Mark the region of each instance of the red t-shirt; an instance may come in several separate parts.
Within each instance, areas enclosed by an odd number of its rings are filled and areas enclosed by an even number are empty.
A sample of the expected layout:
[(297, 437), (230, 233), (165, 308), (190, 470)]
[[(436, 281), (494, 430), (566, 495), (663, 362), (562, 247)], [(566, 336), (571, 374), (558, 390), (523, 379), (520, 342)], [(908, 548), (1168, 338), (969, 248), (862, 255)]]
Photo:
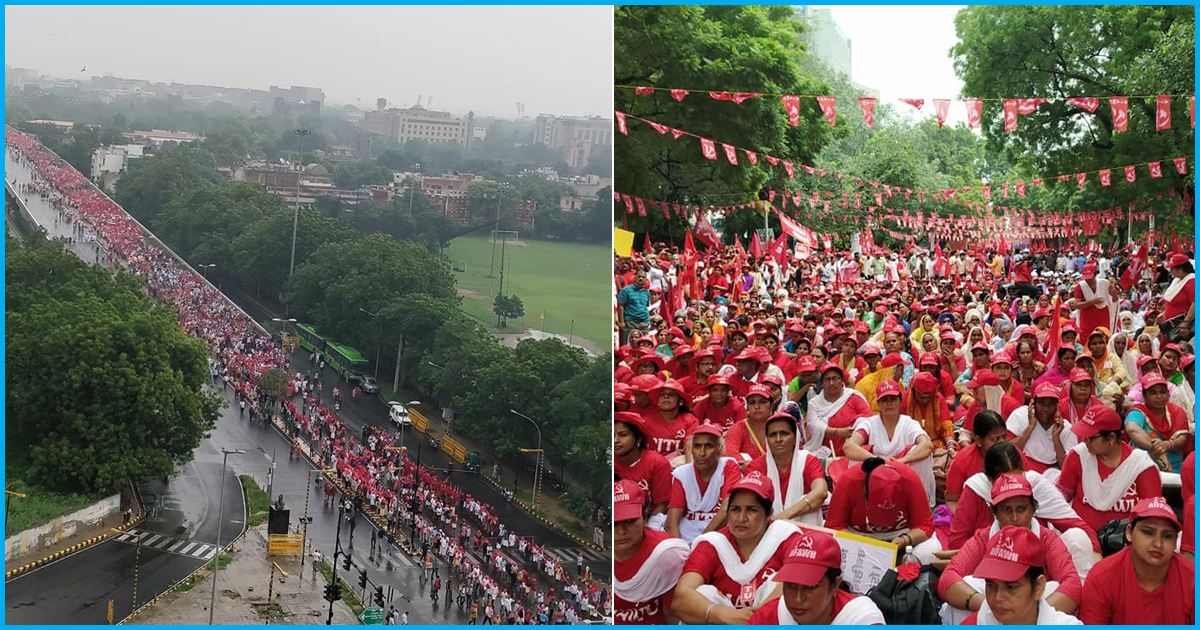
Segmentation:
[(924, 483), (914, 470), (903, 464), (887, 463), (901, 475), (901, 482), (904, 486), (903, 502), (896, 505), (894, 519), (888, 523), (867, 523), (867, 510), (865, 494), (863, 489), (866, 475), (861, 465), (851, 466), (840, 478), (830, 501), (825, 527), (837, 530), (851, 529), (865, 533), (881, 533), (904, 529), (921, 530), (928, 536), (933, 536), (933, 522)]
[[(780, 598), (774, 598), (764, 604), (747, 621), (747, 626), (776, 626), (780, 625), (778, 610)], [(861, 596), (840, 589), (835, 592), (832, 614), (834, 618), (853, 600)], [(884, 624), (871, 624), (875, 626)]]
[[(743, 590), (742, 586), (727, 575), (714, 547), (706, 541), (698, 541), (683, 568), (683, 574), (696, 573), (703, 577), (705, 584), (711, 584), (738, 605)], [(779, 545), (771, 557), (751, 582), (755, 591), (771, 576), (781, 568), (785, 557), (801, 536), (800, 531), (796, 531)], [(728, 540), (739, 555), (740, 560), (745, 561), (727, 525), (716, 531)]]
[[(962, 495), (955, 511), (948, 536), (949, 549), (959, 549), (981, 529), (990, 528), (994, 520), (994, 515), (986, 502), (968, 486), (964, 486)], [(1056, 531), (1063, 532), (1072, 528), (1079, 528), (1087, 534), (1093, 546), (1094, 551), (1100, 552), (1099, 542), (1094, 530), (1082, 518), (1050, 520), (1039, 518), (1039, 522), (1044, 526), (1052, 525)]]
[[(1093, 330), (1099, 327), (1107, 327), (1109, 323), (1109, 312), (1107, 308), (1103, 307), (1088, 306), (1078, 309), (1079, 339), (1083, 340), (1087, 340)], [(1074, 299), (1081, 300), (1085, 299), (1082, 292), (1080, 284), (1076, 284), (1073, 289), (1072, 294)]]
[(668, 501), (670, 497), (672, 477), (672, 469), (669, 463), (663, 456), (649, 449), (642, 449), (641, 456), (632, 466), (626, 466), (614, 459), (614, 470), (617, 476), (621, 479), (635, 482), (650, 498), (650, 504), (658, 504)]
[(643, 415), (646, 437), (649, 448), (664, 456), (670, 456), (682, 451), (686, 438), (698, 424), (696, 417), (689, 413), (680, 413), (670, 424), (662, 418), (661, 410), (655, 410)]
[[(1066, 496), (1072, 497), (1072, 506), (1082, 519), (1096, 531), (1110, 521), (1128, 517), (1129, 512), (1139, 499), (1163, 496), (1159, 472), (1154, 467), (1150, 467), (1140, 473), (1122, 497), (1111, 509), (1103, 512), (1097, 510), (1087, 503), (1083, 495), (1082, 470), (1079, 456), (1074, 450), (1066, 455), (1057, 483)], [(1101, 480), (1106, 479), (1116, 468), (1106, 466), (1103, 462), (1097, 460), (1097, 470)], [(1132, 453), (1133, 447), (1122, 442), (1122, 462)]]
[(744, 403), (739, 399), (731, 395), (723, 407), (717, 407), (707, 398), (693, 406), (693, 412), (700, 422), (713, 424), (726, 430), (735, 423), (748, 417)]
[[(824, 479), (824, 471), (818, 458), (813, 456), (805, 457), (804, 469), (802, 473), (803, 483), (803, 490), (805, 494), (811, 491), (811, 483), (817, 479)], [(770, 454), (766, 454), (751, 461), (746, 470), (747, 474), (754, 470), (766, 477), (767, 473), (766, 457)], [(790, 478), (790, 464), (787, 468), (779, 471), (780, 487), (775, 490), (777, 496), (786, 496)]]
[[(629, 602), (614, 594), (615, 621), (622, 625), (638, 624), (661, 625), (666, 624), (665, 612), (671, 605), (674, 589), (668, 589), (665, 593), (648, 601), (637, 603)], [(629, 580), (640, 570), (659, 543), (674, 538), (665, 532), (648, 529), (644, 529), (644, 538), (635, 555), (624, 562), (618, 561), (614, 562), (614, 576), (621, 580)]]
[[(839, 428), (852, 427), (859, 418), (868, 417), (874, 415), (866, 399), (856, 391), (827, 422), (829, 428)], [(846, 438), (830, 438), (824, 441), (827, 445), (831, 442), (835, 454), (839, 457), (843, 455), (843, 448)]]
[(945, 493), (950, 494), (956, 494), (961, 495), (966, 480), (975, 474), (983, 471), (982, 455), (977, 444), (972, 443), (966, 447), (958, 450), (947, 471)]
[(1119, 552), (1103, 559), (1094, 565), (1088, 574), (1087, 585), (1077, 616), (1086, 625), (1134, 625), (1152, 627), (1167, 623), (1162, 612), (1169, 607), (1173, 610), (1184, 610), (1187, 625), (1194, 625), (1194, 564), (1188, 560), (1173, 564), (1172, 571), (1177, 566), (1185, 571), (1179, 592), (1169, 592), (1166, 582), (1153, 592), (1146, 592), (1139, 587), (1138, 603), (1131, 611), (1126, 604), (1128, 595), (1125, 591), (1123, 575), (1126, 563), (1132, 563), (1131, 549), (1127, 547)]
[[(721, 501), (728, 497), (732, 488), (741, 478), (741, 470), (735, 462), (728, 462), (724, 465), (721, 495), (715, 512), (720, 509)], [(672, 477), (669, 508), (683, 510), (685, 514), (689, 511), (684, 487), (679, 480)], [(702, 480), (692, 467), (701, 494), (706, 492), (711, 482)]]
[(725, 451), (723, 455), (731, 457), (740, 462), (747, 459), (752, 460), (763, 455), (765, 451), (755, 443), (755, 436), (751, 435), (744, 421), (734, 423), (725, 433)]
[(686, 394), (687, 402), (690, 406), (697, 398), (707, 395), (708, 391), (706, 383), (702, 383), (698, 381), (698, 377), (694, 374), (690, 374), (678, 379), (680, 385), (684, 387)]
[(1176, 294), (1174, 299), (1166, 303), (1161, 317), (1161, 321), (1165, 321), (1170, 319), (1179, 315), (1185, 314), (1194, 302), (1195, 294), (1194, 279), (1189, 279), (1181, 290)]
[[(1039, 535), (1042, 545), (1044, 566), (1047, 579), (1060, 582), (1056, 591), (1078, 603), (1082, 600), (1083, 584), (1076, 569), (1069, 551), (1056, 532), (1042, 527)], [(939, 595), (944, 601), (948, 588), (974, 572), (986, 556), (990, 530), (985, 529), (978, 532), (960, 549), (943, 572), (938, 584)]]

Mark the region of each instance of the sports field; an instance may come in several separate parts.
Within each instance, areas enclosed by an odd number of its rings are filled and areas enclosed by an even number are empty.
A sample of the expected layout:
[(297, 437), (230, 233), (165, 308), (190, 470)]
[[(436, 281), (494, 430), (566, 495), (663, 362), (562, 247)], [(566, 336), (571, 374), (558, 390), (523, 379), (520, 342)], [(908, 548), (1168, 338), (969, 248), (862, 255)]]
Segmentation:
[[(610, 249), (605, 246), (522, 239), (516, 247), (510, 243), (504, 250), (504, 292), (520, 296), (526, 311), (524, 320), (510, 321), (506, 332), (521, 332), (526, 328), (542, 330), (541, 313), (546, 312), (545, 331), (565, 336), (570, 335), (573, 318), (576, 343), (581, 336), (602, 352), (608, 350), (611, 343)], [(490, 309), (499, 288), (500, 244), (496, 245), (493, 265), (493, 246), (486, 235), (455, 238), (445, 253), (458, 267), (466, 262), (466, 272), (455, 272), (465, 311), (494, 327), (497, 319)], [(486, 277), (494, 267), (495, 278)]]

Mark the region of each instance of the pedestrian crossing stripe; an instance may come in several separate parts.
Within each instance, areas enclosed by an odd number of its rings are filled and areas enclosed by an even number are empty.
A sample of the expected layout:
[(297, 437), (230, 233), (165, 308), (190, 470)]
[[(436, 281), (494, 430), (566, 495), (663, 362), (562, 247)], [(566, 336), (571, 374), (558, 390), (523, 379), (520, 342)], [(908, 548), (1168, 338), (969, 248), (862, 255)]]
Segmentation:
[(608, 562), (609, 558), (594, 550), (583, 547), (567, 547), (563, 548), (549, 548), (545, 549), (545, 553), (553, 558), (563, 564), (573, 565), (577, 559), (578, 552), (582, 552), (585, 563), (600, 562)]
[(193, 558), (205, 560), (211, 559), (216, 553), (215, 545), (169, 537), (164, 535), (135, 529), (116, 536), (115, 540), (128, 544), (135, 545), (139, 544), (144, 548), (148, 548)]

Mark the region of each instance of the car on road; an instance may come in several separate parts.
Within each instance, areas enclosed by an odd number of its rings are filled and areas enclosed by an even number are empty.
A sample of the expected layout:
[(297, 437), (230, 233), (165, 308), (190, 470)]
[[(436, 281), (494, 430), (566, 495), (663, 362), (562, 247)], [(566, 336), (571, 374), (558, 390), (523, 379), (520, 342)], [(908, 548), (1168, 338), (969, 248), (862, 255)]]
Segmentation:
[(392, 423), (397, 427), (404, 426), (411, 426), (412, 422), (407, 409), (403, 403), (393, 401), (390, 404), (389, 416)]
[(364, 375), (362, 379), (360, 386), (363, 392), (370, 394), (374, 394), (379, 392), (379, 386), (377, 381), (374, 376), (368, 375)]

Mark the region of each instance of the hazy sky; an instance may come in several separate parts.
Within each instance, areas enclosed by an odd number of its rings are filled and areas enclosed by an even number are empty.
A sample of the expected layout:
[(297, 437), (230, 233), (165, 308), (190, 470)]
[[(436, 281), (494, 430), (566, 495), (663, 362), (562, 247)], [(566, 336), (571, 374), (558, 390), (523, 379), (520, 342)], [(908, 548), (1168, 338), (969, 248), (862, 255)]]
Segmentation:
[(911, 112), (919, 116), (934, 117), (932, 98), (946, 98), (957, 99), (950, 106), (947, 125), (966, 121), (965, 106), (958, 100), (963, 85), (955, 74), (949, 50), (957, 41), (954, 28), (954, 17), (963, 6), (940, 5), (932, 6), (872, 6), (812, 5), (830, 9), (834, 21), (851, 41), (852, 79), (858, 84), (879, 90), (881, 100), (895, 103), (898, 98), (922, 98), (926, 101), (919, 113), (901, 102), (896, 109), (901, 112)]
[(75, 79), (110, 74), (122, 77), (246, 88), (299, 85), (323, 88), (328, 101), (371, 108), (379, 96), (396, 105), (415, 104), (419, 95), (434, 96), (433, 107), (461, 114), (472, 108), (478, 115), (516, 116), (516, 101), (526, 103), (526, 114), (612, 115), (612, 10), (610, 6), (464, 7), (377, 6), (357, 7), (297, 7), (5, 6), (5, 64), (35, 69), (42, 73)]

